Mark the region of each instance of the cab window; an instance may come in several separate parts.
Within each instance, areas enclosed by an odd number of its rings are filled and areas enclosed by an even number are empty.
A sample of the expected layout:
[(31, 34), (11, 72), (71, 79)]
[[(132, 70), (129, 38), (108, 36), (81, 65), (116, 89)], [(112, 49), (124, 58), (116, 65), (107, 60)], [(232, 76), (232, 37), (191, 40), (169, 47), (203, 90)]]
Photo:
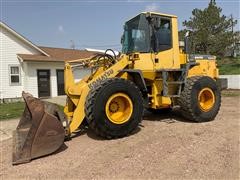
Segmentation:
[(158, 52), (160, 51), (164, 51), (172, 48), (172, 38), (171, 23), (169, 19), (167, 19), (161, 18), (160, 21), (160, 26), (155, 29), (156, 35), (157, 46), (157, 50)]

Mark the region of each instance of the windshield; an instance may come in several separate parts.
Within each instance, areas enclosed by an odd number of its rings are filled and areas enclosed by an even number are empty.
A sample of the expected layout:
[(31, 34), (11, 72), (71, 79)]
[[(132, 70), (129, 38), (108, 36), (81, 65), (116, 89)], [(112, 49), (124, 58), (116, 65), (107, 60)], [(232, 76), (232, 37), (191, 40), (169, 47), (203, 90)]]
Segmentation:
[(150, 32), (148, 22), (144, 14), (140, 15), (127, 22), (126, 23), (124, 27), (123, 41), (122, 44), (122, 52), (126, 54), (128, 53), (137, 52), (149, 52), (150, 50)]

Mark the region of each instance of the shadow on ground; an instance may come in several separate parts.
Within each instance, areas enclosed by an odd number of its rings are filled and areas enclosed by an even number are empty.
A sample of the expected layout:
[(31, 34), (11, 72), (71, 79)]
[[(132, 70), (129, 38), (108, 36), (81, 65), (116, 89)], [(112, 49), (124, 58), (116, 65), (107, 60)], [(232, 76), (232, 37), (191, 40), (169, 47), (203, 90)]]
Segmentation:
[(159, 121), (169, 123), (181, 122), (188, 123), (196, 123), (193, 121), (188, 120), (182, 116), (179, 109), (175, 109), (173, 110), (160, 113), (152, 113), (146, 110), (144, 113), (143, 120), (150, 121)]
[[(159, 113), (153, 113), (146, 110), (144, 111), (143, 120), (144, 121), (156, 121), (168, 123), (184, 122), (185, 123), (195, 123), (195, 122), (187, 120), (188, 119), (183, 118), (179, 110), (180, 109), (173, 109), (175, 110)], [(95, 140), (99, 140), (101, 141), (108, 140), (108, 139), (98, 136), (95, 132), (86, 125), (85, 126), (81, 128), (81, 130), (71, 137), (74, 138), (80, 136), (84, 134), (85, 134), (89, 137)], [(141, 124), (129, 135), (133, 135), (139, 133), (144, 126)]]

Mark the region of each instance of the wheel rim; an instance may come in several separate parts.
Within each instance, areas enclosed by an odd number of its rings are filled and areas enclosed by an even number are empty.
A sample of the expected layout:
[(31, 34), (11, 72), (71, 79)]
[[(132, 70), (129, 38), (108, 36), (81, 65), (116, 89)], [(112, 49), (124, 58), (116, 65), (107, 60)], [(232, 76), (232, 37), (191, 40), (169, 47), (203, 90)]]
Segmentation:
[(201, 109), (201, 110), (206, 112), (212, 109), (215, 103), (215, 96), (213, 92), (210, 88), (206, 88), (202, 89), (199, 93), (198, 98), (199, 105)]
[(105, 107), (105, 111), (108, 118), (112, 123), (118, 124), (122, 124), (128, 121), (130, 118), (132, 114), (133, 110), (133, 105), (131, 99), (126, 94), (122, 93), (115, 93), (117, 94), (113, 94), (108, 100)]

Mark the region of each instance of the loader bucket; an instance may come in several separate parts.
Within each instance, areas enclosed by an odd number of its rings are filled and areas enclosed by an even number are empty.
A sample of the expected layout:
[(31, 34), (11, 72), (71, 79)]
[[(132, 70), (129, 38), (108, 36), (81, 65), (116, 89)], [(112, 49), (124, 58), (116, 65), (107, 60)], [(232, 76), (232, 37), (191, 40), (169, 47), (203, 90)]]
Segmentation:
[(22, 116), (16, 129), (13, 133), (13, 146), (12, 163), (13, 165), (28, 162), (32, 159), (46, 155), (54, 152), (61, 147), (64, 141), (65, 131), (61, 121), (65, 119), (64, 113), (60, 111), (56, 105), (51, 103), (44, 102), (38, 99), (33, 97), (31, 94), (23, 92), (22, 95), (26, 105)]

